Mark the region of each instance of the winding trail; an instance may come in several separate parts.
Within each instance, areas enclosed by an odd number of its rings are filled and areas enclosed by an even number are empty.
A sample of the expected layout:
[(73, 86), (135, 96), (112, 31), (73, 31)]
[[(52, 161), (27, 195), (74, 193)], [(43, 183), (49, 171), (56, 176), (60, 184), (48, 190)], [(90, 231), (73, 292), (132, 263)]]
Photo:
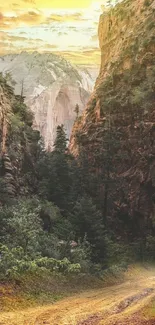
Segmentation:
[[(88, 291), (62, 300), (52, 305), (34, 308), (16, 312), (4, 313), (0, 313), (0, 325), (79, 325), (126, 325), (139, 324), (150, 325), (155, 324), (155, 320), (143, 320), (136, 322), (136, 316), (144, 307), (148, 306), (153, 299), (155, 299), (155, 271), (145, 271), (144, 274), (137, 274), (134, 278), (132, 277), (122, 284), (117, 285), (97, 290)], [(133, 317), (133, 322), (131, 322), (131, 317)]]

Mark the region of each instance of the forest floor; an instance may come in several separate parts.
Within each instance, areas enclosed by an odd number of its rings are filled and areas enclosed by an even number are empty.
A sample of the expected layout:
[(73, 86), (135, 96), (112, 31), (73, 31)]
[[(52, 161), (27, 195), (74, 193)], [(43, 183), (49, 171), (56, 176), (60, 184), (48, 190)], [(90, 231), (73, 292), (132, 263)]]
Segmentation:
[(155, 325), (155, 269), (143, 269), (138, 268), (135, 273), (135, 270), (128, 273), (124, 282), (120, 284), (110, 286), (99, 289), (95, 289), (87, 291), (65, 298), (58, 302), (44, 306), (40, 306), (22, 310), (9, 312), (0, 312), (0, 325), (81, 325)]

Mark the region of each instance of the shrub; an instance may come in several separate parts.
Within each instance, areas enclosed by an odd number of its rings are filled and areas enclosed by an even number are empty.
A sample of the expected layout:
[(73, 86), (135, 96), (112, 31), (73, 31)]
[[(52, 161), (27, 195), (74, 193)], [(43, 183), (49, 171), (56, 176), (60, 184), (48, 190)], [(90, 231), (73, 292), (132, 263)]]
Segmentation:
[(5, 245), (1, 245), (0, 250), (0, 277), (1, 279), (6, 278), (16, 278), (20, 277), (20, 275), (25, 273), (27, 272), (36, 273), (41, 271), (44, 272), (49, 271), (53, 273), (61, 273), (65, 274), (76, 273), (80, 272), (80, 264), (76, 263), (77, 264), (72, 264), (66, 257), (62, 260), (57, 260), (53, 258), (41, 257), (35, 258), (37, 259), (32, 259), (26, 255), (25, 255), (24, 251), (22, 247), (17, 247), (10, 249)]
[(80, 264), (82, 273), (83, 272), (90, 272), (91, 270), (92, 265), (91, 260), (91, 253), (92, 255), (91, 247), (90, 243), (87, 240), (86, 235), (82, 243), (80, 240), (79, 240), (76, 247), (71, 249), (71, 256), (70, 258), (73, 263), (77, 263)]
[[(39, 234), (41, 231), (41, 223), (39, 217), (39, 213), (40, 207), (34, 207), (32, 210), (30, 202), (27, 200), (25, 201), (21, 201), (16, 205), (7, 208), (1, 209), (0, 214), (1, 215), (5, 215), (6, 217), (4, 232), (5, 240), (9, 245), (11, 248), (21, 246), (26, 255), (27, 254), (32, 255), (37, 251), (38, 239)], [(6, 236), (5, 234), (6, 231)]]

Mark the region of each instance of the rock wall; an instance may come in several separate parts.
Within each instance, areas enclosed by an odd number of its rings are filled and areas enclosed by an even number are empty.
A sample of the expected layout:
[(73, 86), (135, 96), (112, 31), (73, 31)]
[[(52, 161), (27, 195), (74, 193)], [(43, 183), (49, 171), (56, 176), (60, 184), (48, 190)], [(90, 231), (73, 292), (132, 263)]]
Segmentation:
[(8, 137), (8, 132), (10, 120), (10, 117), (12, 113), (12, 105), (14, 97), (12, 90), (4, 81), (0, 75), (0, 163), (1, 161), (0, 167), (1, 197), (4, 193), (8, 193), (7, 194), (10, 198), (15, 196), (16, 194), (15, 177), (13, 167), (8, 154), (8, 147), (7, 143)]
[(15, 93), (24, 95), (26, 104), (31, 108), (34, 114), (34, 128), (40, 131), (44, 139), (45, 145), (51, 151), (55, 137), (57, 125), (64, 124), (68, 137), (70, 136), (71, 131), (76, 115), (74, 111), (76, 103), (78, 104), (82, 112), (93, 89), (98, 71), (98, 67), (90, 66), (86, 67), (80, 66), (74, 66), (61, 57), (53, 54), (40, 54), (36, 52), (29, 54), (27, 52), (23, 52), (18, 55), (7, 55), (0, 58), (0, 71), (4, 74), (8, 81), (15, 89)]
[[(82, 116), (74, 125), (70, 143), (70, 149), (73, 154), (77, 156), (84, 150), (89, 158), (90, 169), (91, 173), (97, 174), (99, 179), (103, 179), (98, 193), (103, 199), (105, 194), (105, 180), (104, 176), (107, 172), (107, 162), (105, 158), (104, 152), (107, 141), (110, 141), (109, 146), (111, 161), (111, 165), (108, 169), (110, 182), (110, 188), (109, 215), (118, 215), (125, 219), (128, 215), (128, 221), (133, 219), (137, 214), (139, 217), (138, 222), (145, 227), (145, 220), (151, 220), (155, 210), (155, 185), (154, 181), (155, 173), (155, 1), (137, 0), (130, 1), (128, 0), (117, 5), (108, 12), (101, 15), (99, 23), (99, 37), (101, 52), (101, 66), (94, 90)], [(111, 140), (106, 139), (108, 133)], [(115, 143), (117, 138), (118, 146)], [(117, 183), (117, 188), (113, 185)], [(101, 158), (100, 164), (99, 157)]]
[(56, 81), (50, 88), (45, 90), (38, 96), (33, 99), (27, 99), (26, 102), (29, 107), (30, 107), (34, 114), (34, 128), (39, 130), (43, 136), (46, 148), (50, 150), (52, 147), (55, 139), (56, 129), (58, 125), (64, 124), (68, 138), (70, 137), (71, 132), (72, 128), (76, 115), (74, 111), (76, 103), (79, 103), (81, 113), (87, 102), (89, 97), (89, 93), (82, 88), (76, 86), (78, 85), (66, 84), (62, 84)]

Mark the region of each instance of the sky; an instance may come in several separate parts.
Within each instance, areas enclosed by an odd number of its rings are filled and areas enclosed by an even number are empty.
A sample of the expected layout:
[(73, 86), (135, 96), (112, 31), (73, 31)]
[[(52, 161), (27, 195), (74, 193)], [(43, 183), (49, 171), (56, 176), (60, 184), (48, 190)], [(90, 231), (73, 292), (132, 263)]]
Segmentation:
[(45, 52), (52, 52), (62, 55), (73, 63), (82, 64), (100, 64), (100, 53), (97, 32), (98, 34), (98, 23), (100, 14), (102, 13), (101, 8), (105, 0), (31, 0), (0, 0), (0, 54), (17, 53), (25, 50), (30, 52), (34, 51)]

